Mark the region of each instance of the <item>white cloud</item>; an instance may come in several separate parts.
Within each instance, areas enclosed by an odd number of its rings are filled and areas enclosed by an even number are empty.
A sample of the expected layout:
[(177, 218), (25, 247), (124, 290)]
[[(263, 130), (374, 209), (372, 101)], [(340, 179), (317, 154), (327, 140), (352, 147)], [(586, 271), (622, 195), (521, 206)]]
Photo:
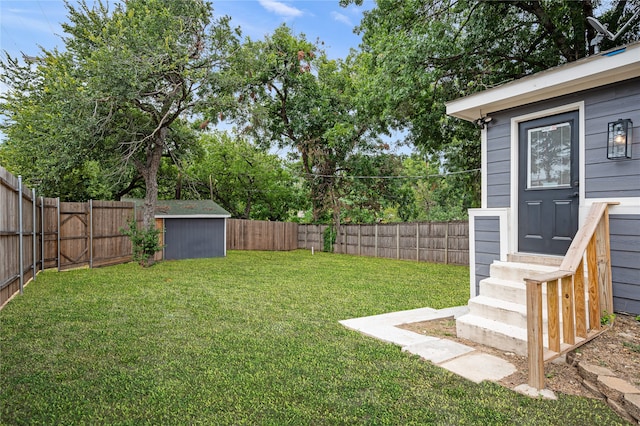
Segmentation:
[(338, 12), (332, 11), (331, 14), (332, 18), (336, 21), (346, 24), (348, 26), (353, 27), (354, 25), (351, 20), (350, 18), (345, 15)]
[(287, 5), (281, 2), (273, 0), (259, 0), (260, 5), (268, 11), (269, 11), (286, 18), (290, 18), (297, 17), (303, 15), (302, 11), (296, 8)]

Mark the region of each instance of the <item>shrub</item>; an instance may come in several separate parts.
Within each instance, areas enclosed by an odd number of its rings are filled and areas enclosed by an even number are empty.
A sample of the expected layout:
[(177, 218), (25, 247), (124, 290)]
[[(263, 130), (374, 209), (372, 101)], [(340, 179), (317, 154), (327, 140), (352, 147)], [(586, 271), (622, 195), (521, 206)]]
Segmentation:
[(153, 262), (153, 258), (156, 252), (162, 249), (163, 246), (159, 244), (159, 238), (160, 230), (153, 228), (149, 229), (139, 228), (135, 219), (131, 218), (128, 222), (128, 229), (123, 228), (119, 229), (122, 234), (128, 236), (131, 240), (133, 248), (133, 259), (144, 267), (152, 266)]
[(334, 252), (334, 246), (336, 239), (337, 233), (333, 225), (329, 225), (324, 231), (323, 236), (323, 252)]

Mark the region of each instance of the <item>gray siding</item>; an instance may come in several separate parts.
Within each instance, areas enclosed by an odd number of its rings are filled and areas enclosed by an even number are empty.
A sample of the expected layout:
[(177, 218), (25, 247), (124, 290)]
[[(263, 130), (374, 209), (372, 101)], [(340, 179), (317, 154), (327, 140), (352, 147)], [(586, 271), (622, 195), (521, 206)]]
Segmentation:
[(495, 123), (488, 128), (487, 139), (487, 197), (488, 207), (509, 207), (510, 201), (510, 158), (511, 154), (510, 143), (510, 118), (504, 119), (498, 119), (494, 118)]
[(475, 274), (476, 294), (479, 294), (479, 282), (483, 279), (489, 277), (490, 265), (496, 260), (500, 260), (500, 221), (498, 217), (483, 217), (475, 217)]
[[(588, 92), (585, 101), (585, 173), (586, 177), (585, 190), (587, 198), (597, 198), (640, 197), (640, 78)], [(607, 137), (607, 123), (621, 118), (628, 118), (632, 120), (634, 127), (634, 132), (632, 152), (633, 159), (613, 161), (607, 159), (606, 143)]]
[[(487, 128), (487, 207), (509, 207), (510, 199), (510, 158), (511, 154), (510, 139), (510, 121), (512, 117), (531, 113), (580, 101), (585, 101), (585, 171), (586, 179), (584, 183), (586, 198), (640, 197), (640, 77), (631, 80), (569, 95), (504, 111), (491, 113), (493, 120)], [(617, 161), (607, 160), (606, 151), (607, 123), (620, 118), (630, 118), (634, 124), (634, 131), (632, 153), (634, 159)]]
[[(510, 207), (510, 141), (510, 118), (581, 101), (585, 102), (585, 149), (584, 153), (585, 175), (584, 187), (587, 198), (605, 198), (640, 197), (640, 77), (622, 82), (508, 110), (490, 113), (493, 119), (487, 129), (487, 207)], [(614, 306), (617, 311), (638, 314), (640, 309), (640, 215), (611, 215), (612, 276), (614, 285)], [(607, 123), (621, 118), (630, 118), (634, 125), (632, 159), (614, 161), (606, 158)], [(491, 257), (490, 241), (476, 242), (477, 275), (480, 279), (488, 273), (487, 259)], [(494, 228), (498, 236), (497, 224)]]
[(225, 220), (216, 218), (165, 218), (165, 259), (172, 260), (194, 258), (200, 258), (223, 257), (225, 253)]
[(610, 231), (612, 274), (614, 301), (614, 311), (619, 312), (624, 312), (636, 314), (640, 314), (640, 215), (610, 215)]

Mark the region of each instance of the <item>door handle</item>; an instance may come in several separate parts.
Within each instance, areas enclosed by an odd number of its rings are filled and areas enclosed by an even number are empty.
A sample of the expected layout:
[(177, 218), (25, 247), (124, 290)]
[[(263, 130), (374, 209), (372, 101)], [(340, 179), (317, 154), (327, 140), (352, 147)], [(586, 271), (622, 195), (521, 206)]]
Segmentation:
[(576, 192), (572, 193), (572, 194), (567, 197), (569, 198), (575, 198), (579, 197), (579, 192)]

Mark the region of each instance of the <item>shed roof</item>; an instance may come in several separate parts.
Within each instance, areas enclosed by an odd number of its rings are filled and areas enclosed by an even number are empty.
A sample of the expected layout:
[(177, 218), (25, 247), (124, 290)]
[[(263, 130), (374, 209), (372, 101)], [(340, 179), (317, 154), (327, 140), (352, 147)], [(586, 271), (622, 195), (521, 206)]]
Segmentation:
[[(155, 218), (227, 218), (232, 215), (216, 203), (210, 200), (158, 200), (155, 209)], [(137, 206), (141, 206), (145, 201), (136, 199), (131, 201), (135, 202)]]
[(602, 86), (633, 78), (640, 77), (640, 42), (635, 42), (626, 46), (614, 49), (573, 62), (565, 64), (449, 102), (446, 105), (447, 114), (469, 121), (474, 121), (495, 112), (584, 90)]

